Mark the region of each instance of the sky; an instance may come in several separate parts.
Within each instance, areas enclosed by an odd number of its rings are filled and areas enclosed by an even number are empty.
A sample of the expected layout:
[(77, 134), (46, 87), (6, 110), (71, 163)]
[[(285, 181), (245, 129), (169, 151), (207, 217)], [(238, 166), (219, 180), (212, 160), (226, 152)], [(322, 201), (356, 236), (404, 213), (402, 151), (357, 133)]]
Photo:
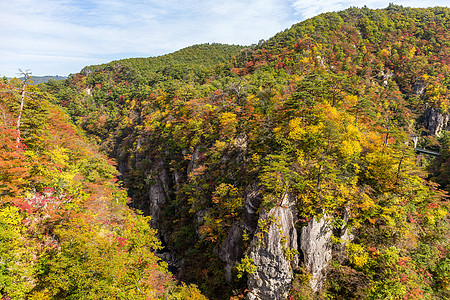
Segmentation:
[(365, 5), (370, 8), (386, 8), (390, 2), (400, 5), (414, 7), (448, 6), (448, 0), (336, 0), (187, 0), (183, 1), (169, 0), (0, 0), (0, 76), (17, 77), (20, 69), (31, 71), (33, 75), (56, 75), (65, 76), (78, 72), (85, 66), (104, 63), (123, 58), (156, 56), (170, 53), (191, 45), (205, 43), (219, 43), (249, 45), (257, 43), (262, 39), (267, 39), (299, 22), (325, 12), (338, 11), (352, 6), (361, 7)]

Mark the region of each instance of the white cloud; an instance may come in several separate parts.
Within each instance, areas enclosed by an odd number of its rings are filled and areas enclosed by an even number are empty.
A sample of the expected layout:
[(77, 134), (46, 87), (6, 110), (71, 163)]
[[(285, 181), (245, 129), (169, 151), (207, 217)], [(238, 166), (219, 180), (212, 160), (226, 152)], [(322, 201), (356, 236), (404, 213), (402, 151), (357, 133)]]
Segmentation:
[[(3, 52), (5, 51), (0, 51), (0, 57), (9, 57), (14, 56), (16, 60), (1, 62), (1, 67), (0, 76), (6, 76), (11, 77), (18, 76), (18, 69), (31, 70), (34, 75), (68, 75), (67, 70), (73, 68), (73, 66), (77, 66), (77, 71), (81, 70), (84, 66), (88, 65), (108, 62), (110, 60), (102, 60), (86, 57), (45, 55), (22, 54)], [(7, 73), (3, 73), (3, 70), (11, 70)], [(20, 61), (20, 67), (17, 66), (17, 61)], [(47, 71), (51, 69), (51, 73)]]
[[(345, 9), (350, 6), (362, 5), (354, 0), (347, 1), (315, 0), (301, 1), (283, 0), (138, 0), (15, 0), (0, 2), (0, 74), (10, 76), (15, 75), (18, 68), (30, 68), (35, 75), (54, 74), (64, 75), (77, 72), (86, 65), (101, 63), (114, 59), (141, 56), (153, 56), (168, 53), (190, 45), (208, 42), (216, 42), (248, 45), (270, 37), (307, 17), (311, 17), (321, 12)], [(389, 1), (368, 0), (367, 5), (372, 8), (387, 6)], [(415, 5), (411, 1), (404, 5)]]
[[(267, 38), (289, 26), (293, 21), (288, 19), (290, 9), (288, 1), (266, 0), (234, 0), (224, 1), (192, 0), (184, 1), (168, 0), (164, 1), (110, 0), (66, 0), (62, 1), (50, 0), (17, 0), (0, 3), (0, 26), (4, 29), (1, 35), (3, 53), (9, 53), (0, 63), (0, 73), (10, 75), (25, 63), (24, 56), (38, 60), (44, 60), (50, 56), (87, 58), (93, 60), (127, 53), (136, 56), (152, 56), (167, 53), (196, 43), (215, 42), (242, 44), (252, 44), (263, 38)], [(79, 71), (79, 67), (74, 65), (77, 69), (68, 69), (66, 73)], [(55, 63), (48, 63), (49, 69), (45, 73), (54, 72), (49, 67)]]
[(297, 14), (301, 16), (305, 19), (310, 18), (324, 12), (330, 12), (343, 10), (349, 7), (363, 7), (364, 5), (372, 9), (385, 8), (391, 3), (411, 7), (420, 7), (443, 6), (448, 6), (448, 0), (435, 0), (431, 1), (415, 0), (399, 0), (395, 1), (389, 0), (367, 0), (363, 1), (359, 0), (345, 0), (341, 1), (329, 0), (291, 0), (292, 6), (295, 10)]

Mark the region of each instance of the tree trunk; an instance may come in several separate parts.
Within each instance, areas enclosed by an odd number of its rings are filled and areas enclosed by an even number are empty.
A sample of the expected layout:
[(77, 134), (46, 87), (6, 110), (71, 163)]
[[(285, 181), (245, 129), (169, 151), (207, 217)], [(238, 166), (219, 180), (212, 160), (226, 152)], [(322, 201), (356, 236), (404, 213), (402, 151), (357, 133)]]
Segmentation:
[(19, 112), (16, 125), (17, 136), (16, 141), (17, 143), (16, 147), (18, 148), (20, 144), (20, 138), (21, 134), (20, 129), (22, 115), (24, 104), (26, 94), (26, 90), (25, 90), (30, 73), (28, 71), (24, 72), (21, 69), (20, 71), (21, 73), (24, 77), (21, 92), (21, 99)]

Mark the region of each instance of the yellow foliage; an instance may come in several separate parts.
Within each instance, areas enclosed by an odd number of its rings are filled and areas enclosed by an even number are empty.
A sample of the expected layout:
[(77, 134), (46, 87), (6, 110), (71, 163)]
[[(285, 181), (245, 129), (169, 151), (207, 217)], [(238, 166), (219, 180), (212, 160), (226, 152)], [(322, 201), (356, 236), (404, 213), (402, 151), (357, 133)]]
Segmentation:
[(390, 207), (383, 207), (381, 208), (382, 210), (381, 216), (383, 220), (384, 220), (386, 225), (393, 227), (396, 224), (395, 219), (396, 216), (399, 212), (397, 207), (392, 206)]
[(358, 141), (350, 140), (343, 140), (339, 148), (339, 151), (340, 153), (344, 158), (353, 156), (360, 153), (362, 150), (362, 149), (359, 142)]
[(297, 153), (297, 162), (299, 166), (305, 166), (306, 163), (304, 153), (300, 150), (298, 150)]
[(233, 113), (229, 112), (223, 112), (220, 118), (220, 122), (222, 130), (222, 134), (226, 136), (230, 136), (234, 135), (236, 131), (237, 119), (237, 115)]
[(195, 300), (206, 300), (207, 298), (201, 294), (196, 285), (190, 284), (192, 285), (187, 285), (184, 283), (180, 283), (182, 284), (178, 287), (176, 292), (172, 295), (173, 299), (180, 300), (186, 299)]
[(324, 123), (320, 122), (316, 125), (313, 125), (308, 128), (308, 132), (312, 134), (318, 134), (322, 132), (325, 126)]
[(223, 141), (217, 140), (214, 145), (215, 148), (217, 149), (215, 150), (221, 152), (227, 148), (227, 143)]
[(252, 94), (248, 96), (247, 99), (248, 102), (254, 105), (258, 103), (259, 102), (259, 98), (258, 98), (253, 94)]
[(261, 156), (259, 154), (255, 153), (254, 153), (251, 158), (252, 162), (256, 164), (257, 165), (259, 165), (261, 160)]
[(329, 104), (328, 103), (325, 107), (323, 112), (326, 119), (326, 120), (330, 120), (336, 122), (336, 123), (340, 123), (342, 120), (342, 116), (340, 112), (338, 111), (336, 107), (333, 107)]
[(7, 206), (0, 209), (0, 224), (12, 225), (15, 230), (18, 231), (18, 229), (17, 225), (21, 223), (22, 219), (22, 218), (19, 212), (19, 208), (18, 208), (14, 206), (8, 206), (10, 205)]
[(280, 126), (278, 126), (274, 128), (273, 131), (275, 134), (278, 134), (280, 131), (281, 133), (282, 127)]
[(390, 56), (390, 51), (386, 49), (384, 49), (380, 51), (380, 55), (384, 57), (386, 57)]
[(31, 300), (49, 300), (53, 298), (53, 294), (47, 289), (45, 289), (41, 291), (36, 291), (32, 292), (32, 294), (28, 296), (28, 299)]
[(222, 113), (220, 121), (222, 126), (225, 126), (231, 124), (236, 123), (236, 118), (237, 118), (236, 114), (229, 112), (225, 112), (223, 113)]
[(347, 95), (346, 98), (350, 105), (355, 106), (358, 102), (358, 97), (355, 95)]
[(52, 160), (54, 163), (62, 166), (66, 166), (69, 159), (68, 152), (69, 150), (65, 148), (58, 146), (57, 146), (51, 151), (50, 152), (50, 156)]
[(207, 103), (207, 104), (204, 105), (204, 109), (208, 111), (212, 111), (211, 112), (215, 110), (216, 108), (216, 107), (211, 105)]
[(412, 58), (414, 55), (416, 51), (416, 48), (413, 46), (411, 50), (409, 52), (409, 58)]
[(360, 269), (362, 268), (368, 263), (369, 259), (369, 254), (366, 250), (365, 247), (360, 244), (349, 243), (348, 245), (347, 243), (347, 251), (349, 258), (350, 262)]
[(353, 125), (348, 125), (346, 129), (347, 129), (347, 136), (356, 139), (360, 139), (361, 137), (361, 133), (357, 127)]
[(388, 153), (384, 153), (376, 152), (374, 153), (370, 153), (365, 157), (368, 163), (366, 175), (367, 178), (373, 180), (377, 181), (379, 184), (388, 183), (392, 182), (392, 178), (394, 175), (395, 169), (397, 166), (393, 158)]
[(160, 124), (159, 120), (161, 120), (163, 116), (163, 115), (160, 110), (157, 110), (151, 114), (147, 115), (144, 121), (145, 128), (148, 130), (152, 130), (156, 129), (159, 125)]
[(294, 140), (301, 140), (303, 136), (306, 132), (303, 128), (302, 126), (302, 122), (303, 122), (301, 118), (293, 118), (289, 123), (289, 137)]
[(362, 146), (362, 147), (367, 149), (373, 152), (377, 151), (384, 141), (384, 137), (376, 132), (372, 131), (369, 131), (365, 133), (364, 137), (365, 138), (361, 140)]
[(165, 92), (160, 90), (158, 91), (160, 95), (160, 96), (157, 97), (156, 100), (158, 104), (162, 107), (164, 104), (168, 94)]
[(360, 203), (358, 206), (361, 210), (366, 211), (367, 211), (375, 207), (376, 205), (373, 199), (366, 194), (365, 193), (361, 193), (363, 194), (360, 194)]

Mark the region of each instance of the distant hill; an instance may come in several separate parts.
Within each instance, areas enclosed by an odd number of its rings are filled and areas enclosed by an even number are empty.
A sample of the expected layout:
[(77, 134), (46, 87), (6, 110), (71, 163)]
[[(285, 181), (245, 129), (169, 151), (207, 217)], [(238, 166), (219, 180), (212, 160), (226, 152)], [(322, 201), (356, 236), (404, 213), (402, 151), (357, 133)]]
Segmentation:
[[(50, 79), (55, 80), (62, 80), (67, 79), (67, 76), (61, 76), (57, 75), (55, 76), (49, 75), (45, 75), (47, 76), (31, 76), (30, 79), (35, 85), (48, 82)], [(22, 80), (23, 78), (24, 77), (19, 78)]]
[[(215, 67), (228, 64), (232, 58), (240, 53), (244, 46), (236, 45), (230, 45), (215, 43), (210, 44), (202, 44), (190, 46), (169, 54), (156, 57), (140, 58), (131, 58), (114, 61), (106, 64), (86, 66), (80, 73), (86, 75), (91, 74), (89, 77), (99, 80), (108, 73), (120, 75), (121, 80), (128, 80), (135, 83), (139, 81), (149, 84), (153, 84), (170, 79), (184, 80), (196, 78), (201, 81), (211, 76)], [(116, 82), (119, 79), (115, 78)]]

